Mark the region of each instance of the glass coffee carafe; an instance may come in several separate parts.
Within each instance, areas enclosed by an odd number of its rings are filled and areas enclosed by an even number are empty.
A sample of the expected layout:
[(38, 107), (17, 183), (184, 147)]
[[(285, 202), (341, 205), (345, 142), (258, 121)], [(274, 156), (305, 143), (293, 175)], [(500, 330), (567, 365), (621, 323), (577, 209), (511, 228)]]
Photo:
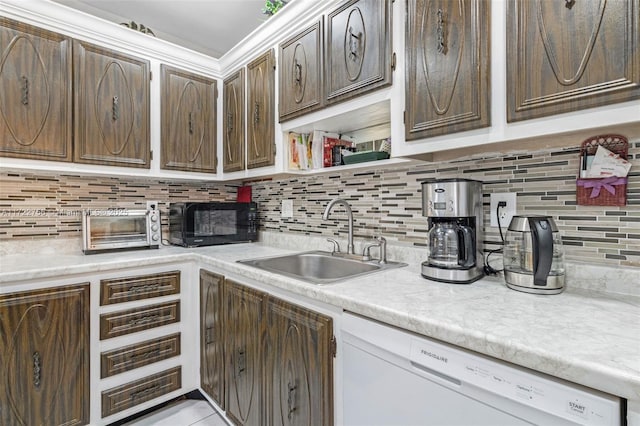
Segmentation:
[(451, 221), (444, 221), (442, 222), (434, 223), (429, 233), (430, 255), (428, 261), (429, 265), (442, 268), (459, 269), (469, 268), (475, 264), (475, 244), (472, 230), (469, 226), (460, 225)]

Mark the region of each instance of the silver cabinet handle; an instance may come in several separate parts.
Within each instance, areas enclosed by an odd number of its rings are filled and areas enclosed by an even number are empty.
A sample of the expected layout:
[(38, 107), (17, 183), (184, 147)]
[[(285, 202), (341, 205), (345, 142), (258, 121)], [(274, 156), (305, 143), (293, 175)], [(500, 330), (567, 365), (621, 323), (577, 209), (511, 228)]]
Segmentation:
[(293, 412), (296, 411), (295, 401), (294, 396), (294, 392), (297, 388), (297, 386), (293, 385), (289, 382), (288, 385), (288, 396), (287, 400), (288, 414), (287, 416), (289, 420), (291, 420)]
[(438, 9), (437, 14), (437, 24), (436, 28), (437, 38), (437, 51), (442, 54), (446, 54), (445, 36), (444, 21), (444, 13), (442, 9)]
[(29, 81), (27, 77), (26, 76), (22, 76), (21, 78), (22, 82), (22, 101), (23, 105), (28, 105), (29, 103)]
[(117, 121), (119, 117), (119, 100), (118, 96), (113, 96), (112, 101), (112, 119), (113, 121)]
[(40, 355), (38, 351), (37, 351), (33, 353), (33, 383), (36, 388), (39, 388), (41, 383), (41, 374), (42, 366), (41, 359)]

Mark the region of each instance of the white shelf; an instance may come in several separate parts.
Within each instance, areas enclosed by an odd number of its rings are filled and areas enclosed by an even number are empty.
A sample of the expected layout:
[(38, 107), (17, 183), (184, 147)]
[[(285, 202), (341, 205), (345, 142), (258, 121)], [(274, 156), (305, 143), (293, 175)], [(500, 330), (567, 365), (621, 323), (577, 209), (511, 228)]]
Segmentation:
[(383, 168), (387, 166), (395, 164), (417, 162), (414, 160), (403, 158), (389, 158), (391, 159), (365, 162), (346, 165), (314, 169), (300, 170), (289, 170), (285, 173), (288, 175), (311, 175), (333, 173), (338, 173), (343, 171), (354, 170), (365, 168)]

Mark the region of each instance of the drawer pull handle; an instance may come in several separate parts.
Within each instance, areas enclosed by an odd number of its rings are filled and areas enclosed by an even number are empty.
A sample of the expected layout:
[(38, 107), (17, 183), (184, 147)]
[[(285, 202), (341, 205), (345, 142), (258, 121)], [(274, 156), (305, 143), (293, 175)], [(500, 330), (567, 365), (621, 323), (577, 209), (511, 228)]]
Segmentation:
[(159, 356), (161, 353), (161, 349), (157, 348), (159, 349), (150, 350), (142, 353), (135, 354), (131, 354), (128, 361), (132, 363), (135, 362), (139, 359), (147, 359), (152, 357)]
[(565, 0), (565, 6), (566, 8), (571, 9), (575, 4), (575, 0)]
[(157, 320), (160, 316), (159, 314), (155, 314), (153, 315), (149, 315), (141, 317), (131, 319), (129, 322), (130, 325), (140, 325), (152, 322)]
[(161, 385), (157, 384), (154, 385), (146, 388), (132, 393), (131, 392), (130, 397), (133, 401), (137, 398), (139, 398), (144, 397), (150, 394), (152, 394), (161, 388)]
[(33, 383), (36, 388), (39, 388), (41, 383), (41, 372), (42, 366), (41, 359), (40, 355), (38, 351), (37, 351), (33, 353)]
[(295, 85), (300, 86), (302, 82), (302, 66), (296, 59), (295, 62), (295, 69), (294, 73)]
[(360, 56), (360, 52), (362, 49), (362, 32), (354, 33), (353, 27), (349, 27), (348, 31), (349, 33), (349, 57), (352, 61), (356, 62)]
[(293, 412), (296, 411), (295, 401), (294, 396), (294, 392), (297, 388), (297, 385), (292, 385), (289, 381), (288, 386), (288, 398), (287, 400), (288, 414), (287, 416), (289, 420), (291, 420)]
[(207, 344), (211, 344), (216, 342), (215, 333), (215, 328), (213, 327), (209, 327), (211, 328), (207, 328), (205, 332), (205, 343)]
[(139, 285), (133, 286), (128, 289), (128, 292), (133, 293), (151, 292), (159, 290), (160, 286), (159, 284), (150, 284), (146, 285)]
[(189, 112), (188, 117), (188, 130), (191, 135), (194, 133), (193, 126), (193, 113), (191, 112)]

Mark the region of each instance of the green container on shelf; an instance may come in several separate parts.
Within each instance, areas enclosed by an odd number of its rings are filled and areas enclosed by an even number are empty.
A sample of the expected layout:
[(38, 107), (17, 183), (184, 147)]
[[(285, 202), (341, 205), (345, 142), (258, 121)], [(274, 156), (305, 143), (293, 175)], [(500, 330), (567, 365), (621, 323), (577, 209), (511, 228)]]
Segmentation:
[(364, 151), (345, 156), (342, 157), (343, 163), (346, 165), (365, 162), (375, 161), (379, 160), (388, 159), (390, 156), (388, 152), (376, 151)]

